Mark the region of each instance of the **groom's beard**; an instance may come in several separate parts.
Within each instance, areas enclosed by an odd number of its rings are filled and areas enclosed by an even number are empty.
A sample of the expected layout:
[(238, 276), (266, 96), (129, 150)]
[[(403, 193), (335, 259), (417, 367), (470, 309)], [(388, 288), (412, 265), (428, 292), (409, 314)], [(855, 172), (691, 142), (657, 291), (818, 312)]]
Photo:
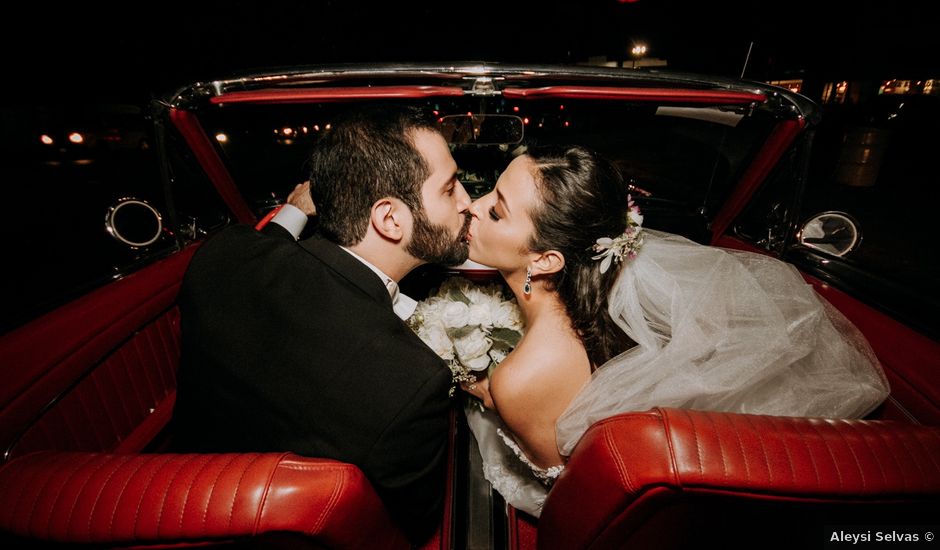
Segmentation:
[(469, 248), (466, 238), (468, 233), (471, 217), (468, 212), (465, 216), (465, 222), (456, 239), (452, 237), (447, 228), (443, 226), (432, 224), (427, 218), (423, 210), (418, 210), (414, 216), (414, 231), (411, 239), (406, 249), (412, 256), (426, 262), (450, 266), (458, 265), (468, 260)]

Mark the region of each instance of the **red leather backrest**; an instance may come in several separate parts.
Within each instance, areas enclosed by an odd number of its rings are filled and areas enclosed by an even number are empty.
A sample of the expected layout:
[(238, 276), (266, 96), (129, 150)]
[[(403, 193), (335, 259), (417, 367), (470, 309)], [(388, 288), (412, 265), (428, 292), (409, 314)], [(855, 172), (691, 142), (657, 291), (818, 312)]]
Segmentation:
[(18, 505), (0, 507), (0, 530), (24, 538), (71, 543), (145, 544), (229, 540), (275, 533), (298, 533), (329, 548), (409, 548), (408, 542), (394, 525), (368, 481), (356, 466), (325, 459), (304, 458), (289, 453), (115, 455), (111, 454), (41, 452), (15, 460), (0, 469), (0, 501)]
[[(765, 509), (774, 511), (769, 519), (786, 524), (787, 513), (820, 513), (877, 505), (909, 504), (931, 506), (940, 502), (940, 429), (890, 422), (791, 418), (667, 409), (655, 409), (647, 412), (625, 414), (596, 423), (579, 443), (566, 468), (549, 495), (539, 521), (538, 544), (540, 548), (625, 547), (640, 547), (655, 540), (664, 548), (663, 535), (677, 536), (677, 529), (696, 520), (688, 516), (692, 509), (716, 512)], [(695, 507), (683, 507), (694, 500)]]

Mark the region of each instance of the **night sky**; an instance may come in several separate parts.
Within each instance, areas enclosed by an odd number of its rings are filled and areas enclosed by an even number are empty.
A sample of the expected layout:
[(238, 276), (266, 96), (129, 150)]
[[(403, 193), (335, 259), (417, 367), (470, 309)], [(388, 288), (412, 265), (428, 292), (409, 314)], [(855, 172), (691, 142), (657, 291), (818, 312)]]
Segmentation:
[(746, 76), (760, 80), (809, 73), (828, 78), (940, 78), (936, 21), (926, 14), (926, 2), (892, 1), (681, 2), (668, 0), (639, 0), (625, 4), (614, 0), (495, 1), (475, 0), (397, 2), (327, 1), (170, 1), (158, 3), (100, 2), (52, 6), (37, 1), (7, 19), (2, 39), (6, 74), (19, 76), (20, 86), (6, 88), (3, 94), (40, 101), (63, 97), (126, 100), (164, 94), (191, 81), (211, 79), (254, 68), (323, 63), (480, 60), (510, 62), (575, 63), (596, 55), (614, 59), (628, 51), (634, 39), (649, 44), (649, 56), (668, 59), (670, 69), (738, 76), (752, 40), (755, 44)]

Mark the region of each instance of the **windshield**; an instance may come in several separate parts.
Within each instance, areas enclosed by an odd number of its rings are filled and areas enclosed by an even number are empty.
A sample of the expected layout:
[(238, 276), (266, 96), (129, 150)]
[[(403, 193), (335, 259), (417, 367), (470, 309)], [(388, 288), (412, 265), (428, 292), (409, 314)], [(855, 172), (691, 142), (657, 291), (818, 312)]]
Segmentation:
[[(522, 99), (457, 97), (408, 100), (440, 118), (458, 114), (500, 114), (518, 116), (524, 124), (523, 146), (542, 144), (579, 144), (593, 149), (615, 161), (647, 213), (648, 226), (680, 232), (702, 241), (708, 218), (720, 208), (740, 174), (774, 126), (773, 116), (759, 109), (752, 112), (743, 107), (661, 105), (651, 102), (602, 101), (594, 99)], [(326, 103), (318, 104), (241, 104), (207, 107), (199, 116), (209, 136), (214, 137), (221, 153), (249, 206), (259, 216), (276, 204), (295, 184), (306, 179), (305, 158), (320, 134), (328, 130), (340, 111), (357, 106), (349, 103)], [(472, 198), (487, 194), (511, 159), (522, 150), (514, 143), (497, 144), (451, 144), (452, 151), (461, 171), (459, 177)]]

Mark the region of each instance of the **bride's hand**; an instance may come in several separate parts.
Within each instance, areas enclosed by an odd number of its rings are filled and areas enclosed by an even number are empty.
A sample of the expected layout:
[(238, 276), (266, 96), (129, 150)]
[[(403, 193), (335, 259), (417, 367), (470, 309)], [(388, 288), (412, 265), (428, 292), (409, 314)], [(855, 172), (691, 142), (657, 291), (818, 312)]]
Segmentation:
[(473, 383), (462, 382), (460, 385), (465, 392), (478, 398), (482, 401), (485, 408), (490, 409), (496, 409), (489, 390), (489, 377), (484, 377)]

